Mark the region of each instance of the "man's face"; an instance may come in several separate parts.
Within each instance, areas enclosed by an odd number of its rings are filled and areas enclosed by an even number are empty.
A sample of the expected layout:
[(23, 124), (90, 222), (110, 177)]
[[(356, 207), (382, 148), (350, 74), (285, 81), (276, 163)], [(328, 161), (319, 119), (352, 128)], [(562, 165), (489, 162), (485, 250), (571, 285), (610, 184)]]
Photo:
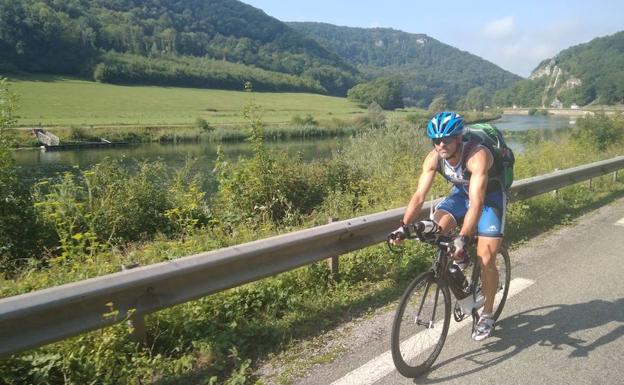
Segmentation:
[(461, 135), (455, 136), (450, 137), (433, 139), (433, 145), (436, 151), (437, 151), (441, 158), (446, 159), (450, 158), (456, 151), (459, 144), (461, 140)]

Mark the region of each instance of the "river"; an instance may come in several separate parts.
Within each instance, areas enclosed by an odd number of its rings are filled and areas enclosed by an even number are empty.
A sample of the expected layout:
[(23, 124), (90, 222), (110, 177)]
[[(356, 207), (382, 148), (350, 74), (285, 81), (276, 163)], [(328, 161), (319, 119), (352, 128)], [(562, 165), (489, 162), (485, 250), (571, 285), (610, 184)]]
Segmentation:
[[(124, 147), (74, 150), (49, 152), (38, 149), (27, 149), (14, 151), (14, 156), (20, 174), (28, 184), (40, 179), (78, 168), (84, 170), (96, 164), (112, 159), (118, 159), (123, 162), (160, 160), (173, 167), (181, 166), (189, 158), (195, 159), (200, 166), (207, 170), (212, 169), (219, 144), (212, 143), (202, 142), (200, 143), (165, 144), (146, 143)], [(266, 142), (269, 148), (283, 150), (293, 155), (300, 154), (306, 160), (328, 158), (347, 138), (329, 139), (271, 142)], [(529, 129), (552, 130), (569, 127), (569, 118), (519, 115), (505, 115), (494, 123), (501, 129), (513, 131), (524, 131)], [(228, 159), (236, 160), (239, 156), (249, 154), (249, 148), (247, 143), (223, 143), (219, 145)], [(512, 142), (508, 144), (517, 152), (523, 152), (523, 144)]]

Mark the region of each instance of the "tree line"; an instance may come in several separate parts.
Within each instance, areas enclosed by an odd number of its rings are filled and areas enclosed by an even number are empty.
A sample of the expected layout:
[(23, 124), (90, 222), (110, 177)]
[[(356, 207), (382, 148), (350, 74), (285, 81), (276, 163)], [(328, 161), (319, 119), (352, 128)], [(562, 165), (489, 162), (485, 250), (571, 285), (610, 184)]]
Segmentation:
[[(131, 78), (138, 81), (136, 74), (130, 73), (123, 76), (118, 71), (130, 68), (119, 65), (112, 66), (109, 53), (133, 55), (147, 58), (190, 57), (218, 60), (247, 66), (246, 71), (254, 72), (255, 68), (302, 77), (299, 83), (320, 84), (311, 88), (317, 92), (342, 95), (358, 81), (358, 71), (315, 42), (294, 31), (283, 23), (246, 4), (233, 0), (101, 0), (90, 2), (75, 0), (61, 1), (7, 0), (0, 3), (0, 71), (44, 72), (92, 76), (100, 63), (110, 72), (116, 73), (115, 79)], [(170, 81), (176, 84), (187, 82), (188, 73), (178, 78), (170, 76), (176, 71), (165, 67), (157, 84)], [(285, 77), (276, 75), (265, 76), (265, 80), (274, 83), (266, 88), (280, 89)], [(156, 70), (162, 66), (154, 66), (151, 76), (143, 76), (143, 82), (158, 78)], [(310, 90), (310, 86), (300, 87), (288, 80), (288, 89)], [(221, 66), (239, 73), (242, 67)], [(194, 71), (195, 78), (206, 72)], [(205, 83), (214, 83), (213, 79), (207, 78)]]

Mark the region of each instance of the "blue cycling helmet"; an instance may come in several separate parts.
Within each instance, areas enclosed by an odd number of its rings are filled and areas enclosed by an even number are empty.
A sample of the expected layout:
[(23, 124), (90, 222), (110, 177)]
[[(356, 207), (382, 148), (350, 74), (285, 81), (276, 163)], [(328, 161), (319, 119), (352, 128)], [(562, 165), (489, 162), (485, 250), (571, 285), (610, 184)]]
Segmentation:
[(453, 112), (446, 111), (437, 113), (429, 122), (427, 126), (427, 134), (431, 139), (448, 137), (463, 134), (464, 130), (463, 117), (460, 115)]

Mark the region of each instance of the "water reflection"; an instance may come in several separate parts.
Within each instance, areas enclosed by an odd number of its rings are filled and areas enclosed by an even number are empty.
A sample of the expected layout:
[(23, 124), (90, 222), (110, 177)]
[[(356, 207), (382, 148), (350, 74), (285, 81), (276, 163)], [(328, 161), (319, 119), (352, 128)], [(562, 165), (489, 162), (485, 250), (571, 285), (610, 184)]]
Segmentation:
[[(217, 151), (219, 144), (224, 154), (227, 159), (235, 160), (242, 156), (250, 156), (250, 151), (247, 142), (218, 144), (202, 142), (201, 143), (163, 144), (154, 143), (140, 144), (127, 147), (119, 147), (47, 152), (41, 149), (18, 150), (13, 153), (20, 174), (27, 182), (32, 183), (39, 179), (78, 169), (87, 169), (98, 163), (113, 159), (129, 164), (137, 162), (159, 160), (173, 168), (181, 167), (189, 158), (195, 160), (197, 165), (204, 170), (212, 170), (217, 156)], [(284, 151), (293, 156), (300, 156), (303, 160), (308, 161), (327, 158), (339, 145), (339, 140), (333, 139), (277, 142), (267, 142), (267, 148)]]

